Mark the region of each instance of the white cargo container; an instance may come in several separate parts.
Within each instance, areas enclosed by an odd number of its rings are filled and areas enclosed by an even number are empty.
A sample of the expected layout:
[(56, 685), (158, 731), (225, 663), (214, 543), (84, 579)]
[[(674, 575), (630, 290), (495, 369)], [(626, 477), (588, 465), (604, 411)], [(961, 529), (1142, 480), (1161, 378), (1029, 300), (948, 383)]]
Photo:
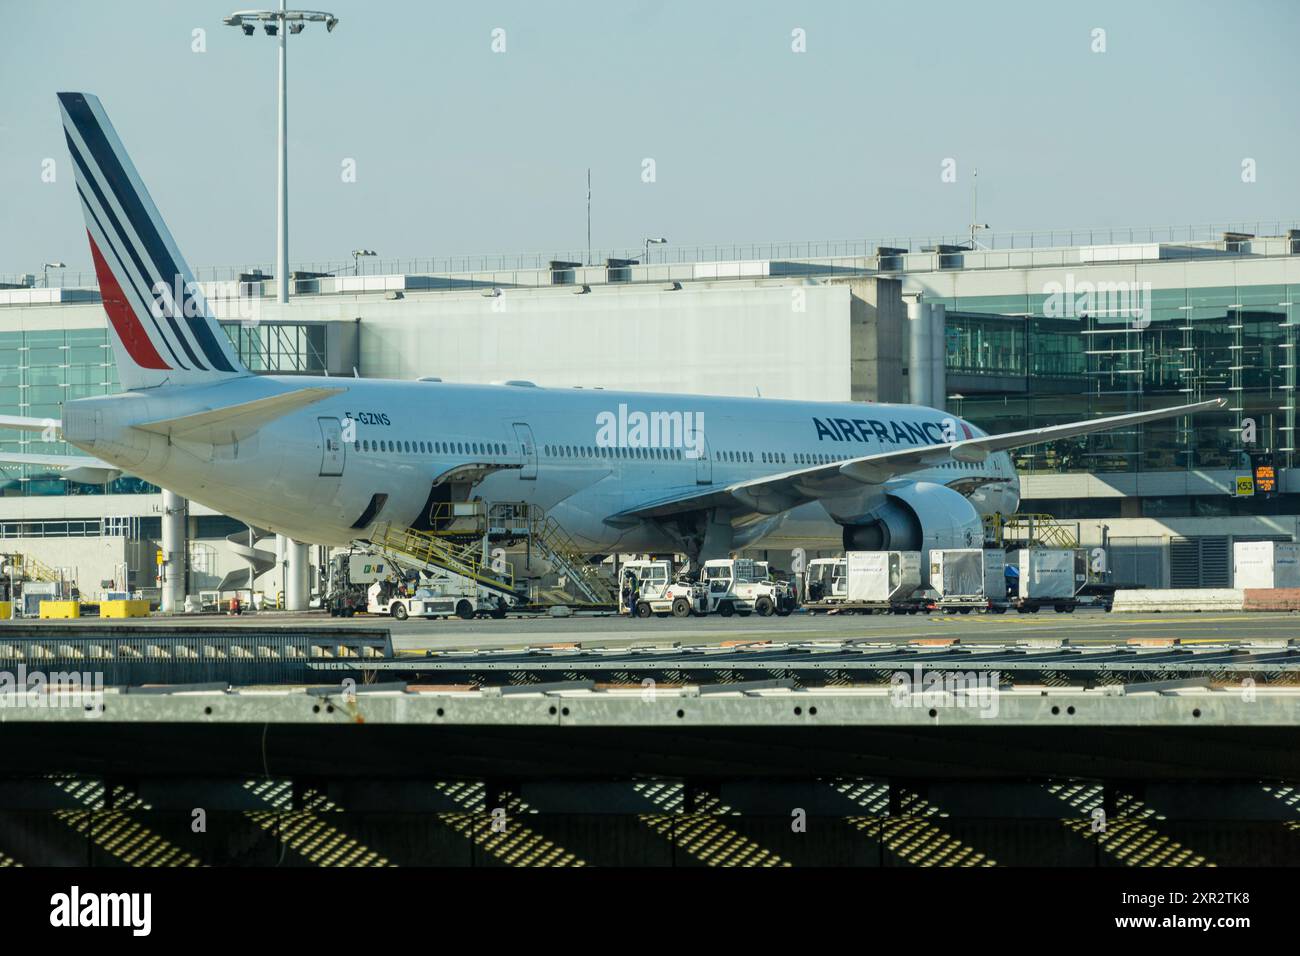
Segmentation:
[(1234, 542), (1234, 588), (1241, 589), (1300, 588), (1300, 544), (1289, 542), (1257, 541), (1253, 542)]
[(984, 594), (992, 600), (1005, 601), (1007, 595), (1006, 578), (1005, 574), (1008, 557), (1006, 552), (1001, 549), (985, 549), (984, 554)]
[(920, 552), (878, 551), (851, 551), (846, 553), (846, 601), (851, 602), (888, 602), (907, 599), (921, 584)]
[(1019, 550), (1019, 597), (1027, 600), (1072, 600), (1077, 591), (1075, 576), (1076, 553), (1074, 549), (1027, 548)]
[(929, 587), (936, 591), (941, 600), (956, 598), (981, 598), (985, 596), (984, 549), (931, 550), (929, 562)]

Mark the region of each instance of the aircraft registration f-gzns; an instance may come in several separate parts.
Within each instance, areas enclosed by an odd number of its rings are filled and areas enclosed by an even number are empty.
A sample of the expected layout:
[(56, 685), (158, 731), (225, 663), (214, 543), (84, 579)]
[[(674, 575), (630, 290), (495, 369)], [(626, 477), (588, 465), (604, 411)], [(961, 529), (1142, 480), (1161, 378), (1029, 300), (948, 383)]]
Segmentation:
[[(427, 529), (434, 505), (450, 501), (525, 502), (545, 509), (586, 552), (684, 552), (697, 562), (750, 546), (920, 550), (982, 545), (982, 516), (1016, 511), (1019, 482), (1009, 453), (1012, 449), (1224, 407), (1222, 399), (997, 435), (936, 409), (906, 405), (817, 402), (539, 387), (523, 382), (487, 385), (253, 374), (240, 363), (96, 97), (62, 92), (58, 98), (123, 393), (68, 402), (63, 409), (61, 436), (87, 456), (8, 456), (12, 460), (66, 467), (71, 479), (104, 481), (127, 472), (228, 515), (302, 542), (339, 545), (365, 540), (378, 523)], [(47, 421), (5, 417), (0, 426), (42, 430)]]

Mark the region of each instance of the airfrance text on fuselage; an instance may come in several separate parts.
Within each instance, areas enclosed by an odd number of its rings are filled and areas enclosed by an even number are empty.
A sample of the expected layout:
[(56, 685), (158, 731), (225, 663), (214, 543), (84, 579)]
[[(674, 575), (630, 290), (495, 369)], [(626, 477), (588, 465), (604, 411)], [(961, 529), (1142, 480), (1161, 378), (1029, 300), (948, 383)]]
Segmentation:
[(869, 442), (874, 439), (883, 444), (921, 445), (940, 444), (972, 437), (966, 427), (962, 426), (959, 435), (958, 422), (948, 418), (949, 427), (945, 429), (944, 424), (939, 422), (926, 422), (922, 423), (838, 418), (812, 418), (819, 440)]

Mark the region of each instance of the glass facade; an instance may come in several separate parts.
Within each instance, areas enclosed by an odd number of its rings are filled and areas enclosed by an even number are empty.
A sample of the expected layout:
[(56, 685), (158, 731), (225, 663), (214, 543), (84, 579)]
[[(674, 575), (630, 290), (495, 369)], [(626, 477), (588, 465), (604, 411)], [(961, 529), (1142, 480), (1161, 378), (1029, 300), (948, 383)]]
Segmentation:
[[(61, 420), (63, 403), (81, 398), (111, 394), (121, 390), (106, 327), (87, 329), (50, 329), (0, 332), (0, 414)], [(319, 325), (275, 324), (242, 325), (234, 322), (221, 325), (244, 363), (253, 371), (320, 374), (326, 366), (326, 329)], [(141, 479), (123, 476), (104, 486), (66, 481), (58, 470), (31, 464), (18, 465), (0, 462), (0, 496), (156, 493), (159, 489)], [(0, 430), (0, 451), (36, 455), (81, 455), (80, 451), (61, 441), (47, 441), (42, 433)]]
[(1299, 285), (1255, 285), (1154, 290), (1138, 288), (1118, 309), (1096, 297), (1087, 308), (1062, 308), (1061, 297), (1037, 294), (926, 299), (947, 306), (947, 368), (953, 411), (993, 433), (1024, 429), (1222, 397), (1229, 401), (1224, 411), (1198, 414), (1192, 423), (1181, 419), (1033, 447), (1015, 455), (1021, 473), (1163, 471), (1246, 468), (1246, 453), (1270, 455), (1277, 467), (1290, 467), (1294, 454), (1296, 359)]
[(325, 374), (327, 367), (327, 331), (323, 325), (308, 325), (293, 323), (231, 323), (222, 325), (241, 362), (251, 371), (284, 374)]
[[(110, 394), (119, 390), (107, 329), (47, 329), (41, 330), (0, 332), (0, 414), (61, 420), (63, 403), (75, 399)], [(0, 492), (3, 496), (123, 493), (149, 492), (158, 490), (140, 479), (123, 477), (105, 486), (67, 482), (57, 471), (42, 466), (0, 464)], [(40, 432), (0, 431), (0, 449), (12, 453), (43, 455), (81, 454), (62, 441), (50, 441)]]

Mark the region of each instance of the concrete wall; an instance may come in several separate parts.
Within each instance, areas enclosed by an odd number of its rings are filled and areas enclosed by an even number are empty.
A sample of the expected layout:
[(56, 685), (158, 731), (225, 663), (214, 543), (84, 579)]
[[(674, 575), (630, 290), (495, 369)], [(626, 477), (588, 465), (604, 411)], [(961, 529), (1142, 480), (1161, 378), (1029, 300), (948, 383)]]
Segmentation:
[(850, 288), (850, 329), (851, 397), (852, 401), (906, 402), (908, 398), (903, 372), (907, 350), (906, 311), (901, 295), (902, 283), (897, 279), (856, 278), (844, 281)]
[(590, 293), (577, 295), (572, 287), (503, 291), (499, 297), (460, 292), (356, 303), (361, 321), (361, 374), (375, 377), (412, 378), (431, 375), (461, 383), (525, 378), (544, 386), (584, 385), (652, 391), (819, 400), (849, 400), (851, 393), (850, 287), (795, 280), (693, 283), (673, 292), (659, 287), (593, 287)]
[(1047, 283), (1065, 283), (1066, 274), (1096, 282), (1150, 282), (1153, 290), (1195, 287), (1227, 287), (1300, 283), (1300, 256), (1283, 256), (1275, 258), (1237, 258), (1217, 260), (1183, 260), (1118, 263), (1077, 263), (1052, 267), (991, 269), (987, 270), (948, 270), (908, 274), (902, 278), (904, 292), (922, 292), (929, 298), (960, 298), (981, 296), (1044, 295)]
[(44, 538), (12, 538), (0, 539), (0, 552), (7, 555), (20, 554), (55, 569), (67, 569), (70, 578), (77, 583), (86, 598), (98, 597), (102, 581), (114, 579), (119, 565), (128, 562), (128, 539), (121, 537), (69, 537), (59, 538), (48, 537)]

